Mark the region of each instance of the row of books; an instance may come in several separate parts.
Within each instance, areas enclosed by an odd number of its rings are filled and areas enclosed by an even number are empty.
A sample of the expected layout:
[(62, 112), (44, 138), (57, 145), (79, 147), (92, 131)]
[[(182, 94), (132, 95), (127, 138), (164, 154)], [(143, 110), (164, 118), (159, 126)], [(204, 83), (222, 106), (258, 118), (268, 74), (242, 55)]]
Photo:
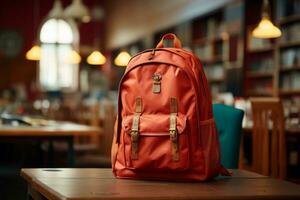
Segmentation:
[(282, 30), (282, 36), (280, 37), (280, 41), (281, 43), (288, 42), (300, 41), (300, 33), (299, 35), (300, 29), (300, 23), (295, 23), (293, 24), (292, 24), (288, 26), (283, 27)]
[(253, 37), (250, 32), (249, 34), (249, 47), (248, 47), (250, 51), (258, 50), (260, 49), (264, 49), (271, 48), (272, 46), (272, 44), (270, 40), (266, 39), (262, 39)]
[(218, 12), (212, 16), (205, 19), (197, 23), (197, 30), (195, 31), (196, 35), (194, 35), (198, 38), (202, 38), (211, 39), (220, 38), (225, 33), (229, 33), (229, 34), (233, 33), (237, 34), (242, 33), (242, 25), (244, 14), (244, 2), (236, 2), (231, 4), (224, 7), (221, 12)]
[(216, 42), (214, 46), (210, 43), (203, 45), (196, 45), (194, 48), (194, 52), (200, 59), (205, 60), (213, 60), (213, 58), (222, 58), (225, 56), (222, 56), (228, 54), (228, 51), (225, 51), (224, 46), (222, 41), (220, 42)]
[(201, 45), (201, 46), (199, 45), (195, 46), (194, 51), (194, 52), (200, 59), (207, 60), (211, 59), (213, 56), (212, 46), (208, 44), (206, 45)]
[(300, 89), (300, 72), (293, 72), (295, 73), (287, 74), (283, 74), (280, 78), (281, 80), (280, 85), (281, 89), (285, 89), (298, 90)]
[(254, 81), (256, 82), (251, 82), (249, 90), (250, 92), (255, 93), (268, 95), (272, 93), (272, 90), (273, 86), (272, 81), (265, 79), (260, 79), (258, 80)]
[(287, 68), (293, 65), (300, 65), (300, 48), (290, 48), (282, 52), (281, 56), (281, 60), (282, 68)]
[(282, 18), (283, 17), (297, 15), (299, 15), (300, 11), (300, 1), (298, 0), (278, 0), (278, 4), (277, 9), (278, 17)]
[(250, 64), (250, 70), (251, 72), (255, 72), (260, 73), (269, 72), (273, 71), (274, 67), (274, 60), (272, 58), (268, 57), (265, 58), (260, 60), (253, 60)]
[(204, 70), (208, 80), (215, 80), (224, 78), (224, 74), (225, 72), (224, 68), (222, 64), (217, 64), (213, 65), (204, 67)]
[(198, 31), (197, 29), (198, 36), (199, 38), (203, 38), (210, 39), (219, 38), (221, 33), (224, 31), (225, 27), (225, 23), (214, 17), (211, 17), (207, 20), (202, 22), (199, 26)]

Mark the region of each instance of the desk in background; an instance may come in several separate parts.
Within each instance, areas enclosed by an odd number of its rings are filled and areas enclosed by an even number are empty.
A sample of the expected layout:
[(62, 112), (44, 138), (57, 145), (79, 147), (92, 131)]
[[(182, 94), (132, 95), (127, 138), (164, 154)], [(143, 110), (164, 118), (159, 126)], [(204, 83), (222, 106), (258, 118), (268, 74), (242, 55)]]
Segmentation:
[(101, 132), (99, 128), (88, 126), (71, 123), (63, 122), (55, 122), (54, 124), (43, 126), (20, 126), (0, 125), (0, 135), (1, 141), (12, 141), (17, 142), (26, 140), (49, 141), (54, 141), (58, 140), (68, 142), (68, 166), (74, 166), (75, 159), (74, 144), (74, 136), (80, 135), (84, 136), (84, 135), (88, 136), (89, 135), (100, 134)]

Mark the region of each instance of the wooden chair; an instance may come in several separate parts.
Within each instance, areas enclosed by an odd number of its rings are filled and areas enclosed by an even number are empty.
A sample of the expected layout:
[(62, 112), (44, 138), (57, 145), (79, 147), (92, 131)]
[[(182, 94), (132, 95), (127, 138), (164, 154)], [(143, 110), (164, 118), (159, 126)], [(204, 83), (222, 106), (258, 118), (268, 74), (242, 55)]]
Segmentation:
[[(100, 114), (99, 109), (100, 111), (100, 107), (99, 103), (95, 103), (91, 105), (81, 105), (73, 112), (77, 113), (75, 116), (75, 120), (74, 120), (76, 123), (83, 124), (100, 128), (100, 123), (101, 119), (100, 118)], [(93, 135), (87, 136), (78, 136), (74, 138), (75, 140), (75, 144), (93, 144), (97, 146), (99, 145), (99, 142), (100, 136), (97, 134)]]
[(285, 128), (283, 108), (282, 104), (279, 98), (251, 98), (253, 121), (252, 154), (252, 166), (253, 170), (264, 175), (271, 176), (275, 178), (279, 178), (284, 179), (286, 176), (286, 147)]
[[(98, 102), (97, 103), (89, 104), (84, 104), (82, 103), (76, 106), (67, 104), (63, 104), (58, 107), (52, 106), (51, 105), (49, 109), (48, 116), (47, 117), (51, 119), (63, 121), (68, 121), (77, 123), (96, 127), (101, 128), (100, 110), (100, 106)], [(91, 145), (98, 146), (100, 137), (99, 134), (92, 134), (94, 135), (84, 136), (75, 136), (74, 140), (75, 144), (82, 145), (80, 144), (87, 145)]]
[[(89, 105), (85, 105), (81, 104), (77, 107), (72, 108), (68, 106), (63, 106), (59, 109), (52, 111), (52, 117), (59, 116), (58, 113), (62, 110), (64, 113), (60, 116), (64, 116), (63, 120), (66, 120), (81, 124), (92, 126), (99, 128), (99, 133), (90, 133), (92, 134), (81, 136), (83, 135), (74, 136), (74, 148), (76, 155), (76, 159), (81, 156), (88, 155), (93, 153), (97, 153), (99, 150), (100, 137), (101, 137), (103, 133), (103, 129), (100, 125), (100, 112), (99, 114), (100, 107), (99, 103)], [(68, 149), (68, 145), (64, 142), (56, 141), (52, 143), (42, 145), (42, 149), (49, 152), (49, 146), (50, 144), (56, 153), (66, 153)], [(59, 119), (61, 118), (56, 118)]]
[(97, 152), (91, 154), (87, 154), (82, 156), (77, 159), (76, 167), (111, 167), (111, 161), (110, 157), (111, 153), (111, 148), (113, 137), (115, 118), (116, 120), (116, 113), (115, 106), (112, 104), (107, 104), (103, 106), (103, 107), (105, 115), (103, 121), (103, 133), (100, 140)]
[(114, 130), (114, 126), (116, 118), (116, 110), (114, 105), (112, 104), (108, 104), (110, 105), (105, 105), (104, 109), (105, 113), (103, 128), (103, 136), (101, 137), (100, 146), (100, 152), (110, 158), (112, 141), (113, 141)]

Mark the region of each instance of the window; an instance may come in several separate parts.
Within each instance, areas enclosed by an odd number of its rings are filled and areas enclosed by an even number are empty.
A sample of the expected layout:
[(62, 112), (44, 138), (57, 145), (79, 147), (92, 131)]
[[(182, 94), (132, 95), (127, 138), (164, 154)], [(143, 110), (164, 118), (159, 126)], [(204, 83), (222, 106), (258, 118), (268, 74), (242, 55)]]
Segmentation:
[(41, 53), (41, 57), (39, 65), (39, 77), (40, 85), (43, 90), (50, 91), (56, 90), (69, 91), (73, 91), (77, 89), (78, 85), (78, 63), (72, 63), (71, 57), (72, 51), (78, 44), (78, 31), (75, 25), (63, 19), (57, 19), (52, 18), (45, 21), (41, 28), (40, 33), (40, 41), (42, 50)]

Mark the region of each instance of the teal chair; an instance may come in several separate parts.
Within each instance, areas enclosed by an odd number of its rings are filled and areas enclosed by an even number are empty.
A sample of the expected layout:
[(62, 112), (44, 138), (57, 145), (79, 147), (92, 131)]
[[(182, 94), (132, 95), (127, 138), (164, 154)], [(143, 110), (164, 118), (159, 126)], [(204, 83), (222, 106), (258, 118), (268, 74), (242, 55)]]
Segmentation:
[(234, 108), (235, 107), (228, 106), (221, 104), (213, 104), (213, 113), (215, 120), (217, 129), (219, 134), (219, 138), (221, 147), (221, 162), (224, 167), (228, 168), (233, 169), (238, 167), (239, 155), (240, 144), (242, 127), (242, 121), (244, 113), (242, 110)]

